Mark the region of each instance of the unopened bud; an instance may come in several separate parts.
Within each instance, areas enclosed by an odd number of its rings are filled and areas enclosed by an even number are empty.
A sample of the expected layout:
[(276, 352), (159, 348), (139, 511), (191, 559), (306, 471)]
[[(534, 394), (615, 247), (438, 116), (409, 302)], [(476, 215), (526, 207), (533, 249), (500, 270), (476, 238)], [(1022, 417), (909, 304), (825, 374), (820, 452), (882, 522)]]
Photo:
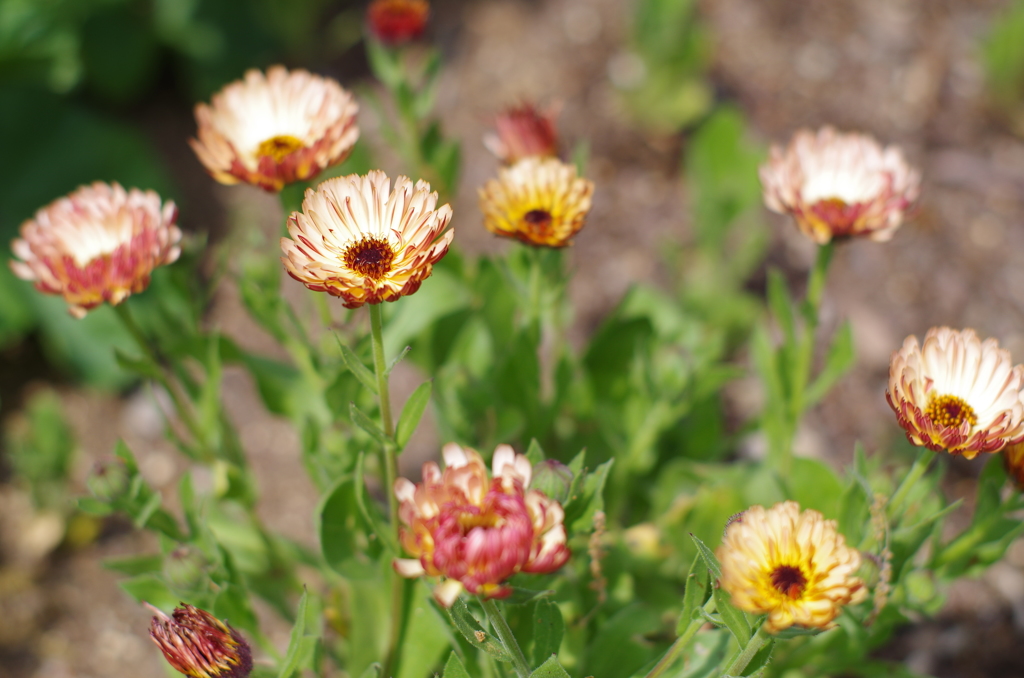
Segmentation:
[(117, 500), (128, 491), (130, 483), (129, 473), (123, 461), (118, 458), (99, 462), (95, 465), (92, 473), (87, 480), (87, 486), (95, 498), (108, 502)]
[(151, 637), (174, 669), (191, 678), (247, 678), (253, 669), (250, 647), (238, 632), (205, 611), (190, 605), (182, 603), (170, 616), (150, 606), (157, 616), (153, 617), (150, 628)]
[(530, 488), (541, 491), (548, 497), (561, 504), (565, 503), (568, 499), (574, 476), (573, 472), (565, 465), (558, 461), (549, 459), (536, 464), (533, 468)]

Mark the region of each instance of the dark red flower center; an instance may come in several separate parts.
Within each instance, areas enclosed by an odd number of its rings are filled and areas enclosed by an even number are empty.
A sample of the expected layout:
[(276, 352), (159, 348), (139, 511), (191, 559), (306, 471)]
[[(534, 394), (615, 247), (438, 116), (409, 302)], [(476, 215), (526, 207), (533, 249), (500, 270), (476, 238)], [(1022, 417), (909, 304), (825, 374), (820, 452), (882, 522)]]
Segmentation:
[(343, 261), (347, 267), (363, 276), (378, 282), (391, 271), (395, 256), (395, 252), (386, 240), (370, 236), (366, 236), (358, 242), (348, 247), (343, 256)]
[(950, 428), (958, 428), (966, 419), (972, 426), (977, 424), (977, 417), (972, 407), (959, 397), (951, 395), (940, 395), (932, 398), (925, 409), (925, 414), (937, 425)]
[(803, 593), (807, 581), (800, 569), (797, 567), (786, 565), (780, 565), (771, 572), (770, 577), (772, 584), (776, 590), (794, 600), (799, 599)]
[(526, 213), (523, 218), (527, 225), (527, 229), (532, 233), (543, 235), (549, 233), (553, 218), (549, 211), (539, 209), (535, 209)]

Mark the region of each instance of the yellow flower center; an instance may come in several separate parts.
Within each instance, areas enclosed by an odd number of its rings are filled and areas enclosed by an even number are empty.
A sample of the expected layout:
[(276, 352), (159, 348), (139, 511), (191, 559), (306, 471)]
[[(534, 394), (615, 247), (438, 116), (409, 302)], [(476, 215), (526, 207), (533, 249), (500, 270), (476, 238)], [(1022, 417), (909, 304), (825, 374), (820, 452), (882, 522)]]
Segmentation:
[(965, 420), (973, 426), (977, 424), (977, 417), (972, 407), (959, 397), (951, 395), (941, 395), (931, 398), (925, 409), (925, 414), (937, 425), (950, 428), (960, 427)]
[(502, 517), (491, 511), (484, 511), (476, 514), (467, 512), (461, 513), (458, 517), (458, 522), (461, 529), (466, 533), (476, 527), (492, 528), (501, 526), (504, 522)]
[(549, 211), (539, 209), (535, 209), (526, 213), (523, 218), (526, 223), (526, 227), (531, 233), (539, 235), (546, 235), (549, 233), (553, 218)]
[(395, 255), (394, 251), (386, 240), (366, 235), (362, 240), (348, 247), (343, 256), (343, 261), (347, 267), (363, 276), (376, 281), (381, 279), (391, 271)]
[(279, 135), (266, 140), (260, 143), (256, 151), (257, 157), (270, 157), (276, 162), (280, 162), (289, 155), (303, 148), (304, 144), (298, 138), (288, 135)]
[(778, 592), (794, 600), (799, 599), (803, 594), (807, 581), (800, 568), (788, 565), (779, 565), (770, 574), (771, 583)]

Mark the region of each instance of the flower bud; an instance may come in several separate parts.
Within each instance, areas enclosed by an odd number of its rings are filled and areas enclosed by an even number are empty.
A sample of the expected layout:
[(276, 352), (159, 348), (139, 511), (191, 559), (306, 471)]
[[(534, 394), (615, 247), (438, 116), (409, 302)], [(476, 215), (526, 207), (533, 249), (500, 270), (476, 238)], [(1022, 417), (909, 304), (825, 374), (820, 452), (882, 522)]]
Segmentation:
[(565, 503), (568, 499), (574, 476), (573, 472), (565, 465), (553, 459), (549, 459), (536, 464), (533, 468), (533, 478), (531, 482), (531, 488), (542, 492), (549, 498), (561, 504)]
[(171, 617), (153, 607), (149, 606), (157, 615), (151, 620), (150, 635), (174, 669), (191, 678), (247, 678), (253, 669), (250, 647), (238, 632), (205, 611), (190, 605), (182, 603), (181, 607), (176, 607)]
[(168, 584), (174, 588), (186, 591), (196, 590), (205, 580), (206, 561), (202, 554), (188, 546), (180, 546), (166, 556), (163, 565), (163, 574)]
[(388, 45), (400, 45), (419, 38), (424, 32), (429, 12), (429, 3), (425, 0), (372, 0), (367, 11), (367, 22), (370, 31), (375, 38)]
[(87, 486), (94, 497), (102, 501), (111, 502), (117, 500), (127, 492), (130, 484), (130, 479), (128, 471), (123, 461), (118, 458), (99, 462), (94, 467), (93, 472), (87, 480)]

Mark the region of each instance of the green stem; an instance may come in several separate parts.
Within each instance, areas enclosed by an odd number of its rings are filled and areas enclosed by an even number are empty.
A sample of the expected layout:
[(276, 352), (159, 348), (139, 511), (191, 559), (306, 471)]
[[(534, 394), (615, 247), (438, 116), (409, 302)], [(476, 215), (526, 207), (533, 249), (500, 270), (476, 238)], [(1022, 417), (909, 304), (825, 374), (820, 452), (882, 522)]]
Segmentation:
[[(398, 674), (402, 641), (404, 637), (409, 617), (411, 590), (406, 581), (396, 575), (392, 580), (391, 589), (391, 616), (392, 624), (388, 650), (385, 660), (383, 676), (389, 678)], [(385, 434), (391, 441), (394, 435), (394, 428), (391, 410), (387, 368), (383, 339), (381, 304), (372, 304), (369, 308), (371, 324), (371, 334), (373, 358), (379, 398), (382, 425)], [(399, 534), (398, 503), (394, 491), (394, 486), (397, 475), (397, 457), (396, 448), (393, 441), (382, 446), (382, 463), (385, 473), (385, 492), (388, 498), (389, 514), (393, 530), (397, 538)]]
[(148, 340), (136, 322), (126, 303), (122, 303), (112, 306), (124, 326), (146, 357), (154, 366), (154, 378), (164, 389), (170, 397), (177, 413), (193, 437), (194, 443), (205, 449), (205, 438), (176, 382), (168, 378), (158, 353)]
[(485, 600), (481, 599), (481, 603), (490, 623), (502, 644), (511, 657), (516, 672), (519, 678), (529, 678), (531, 671), (524, 655), (510, 628), (493, 600)]
[(903, 480), (893, 496), (889, 503), (888, 512), (890, 520), (895, 519), (902, 507), (910, 491), (926, 472), (936, 454), (927, 448), (923, 448), (914, 463), (907, 475)]
[(725, 676), (738, 676), (747, 666), (768, 639), (768, 635), (764, 629), (763, 623), (759, 630), (754, 634), (740, 653), (730, 665), (725, 670), (722, 675)]
[[(677, 639), (662, 658), (644, 678), (657, 678), (661, 675), (676, 662), (682, 652), (686, 649), (693, 638), (706, 621), (703, 616), (690, 620), (685, 630)], [(704, 610), (708, 615), (715, 610), (715, 603), (713, 595), (704, 605)]]

